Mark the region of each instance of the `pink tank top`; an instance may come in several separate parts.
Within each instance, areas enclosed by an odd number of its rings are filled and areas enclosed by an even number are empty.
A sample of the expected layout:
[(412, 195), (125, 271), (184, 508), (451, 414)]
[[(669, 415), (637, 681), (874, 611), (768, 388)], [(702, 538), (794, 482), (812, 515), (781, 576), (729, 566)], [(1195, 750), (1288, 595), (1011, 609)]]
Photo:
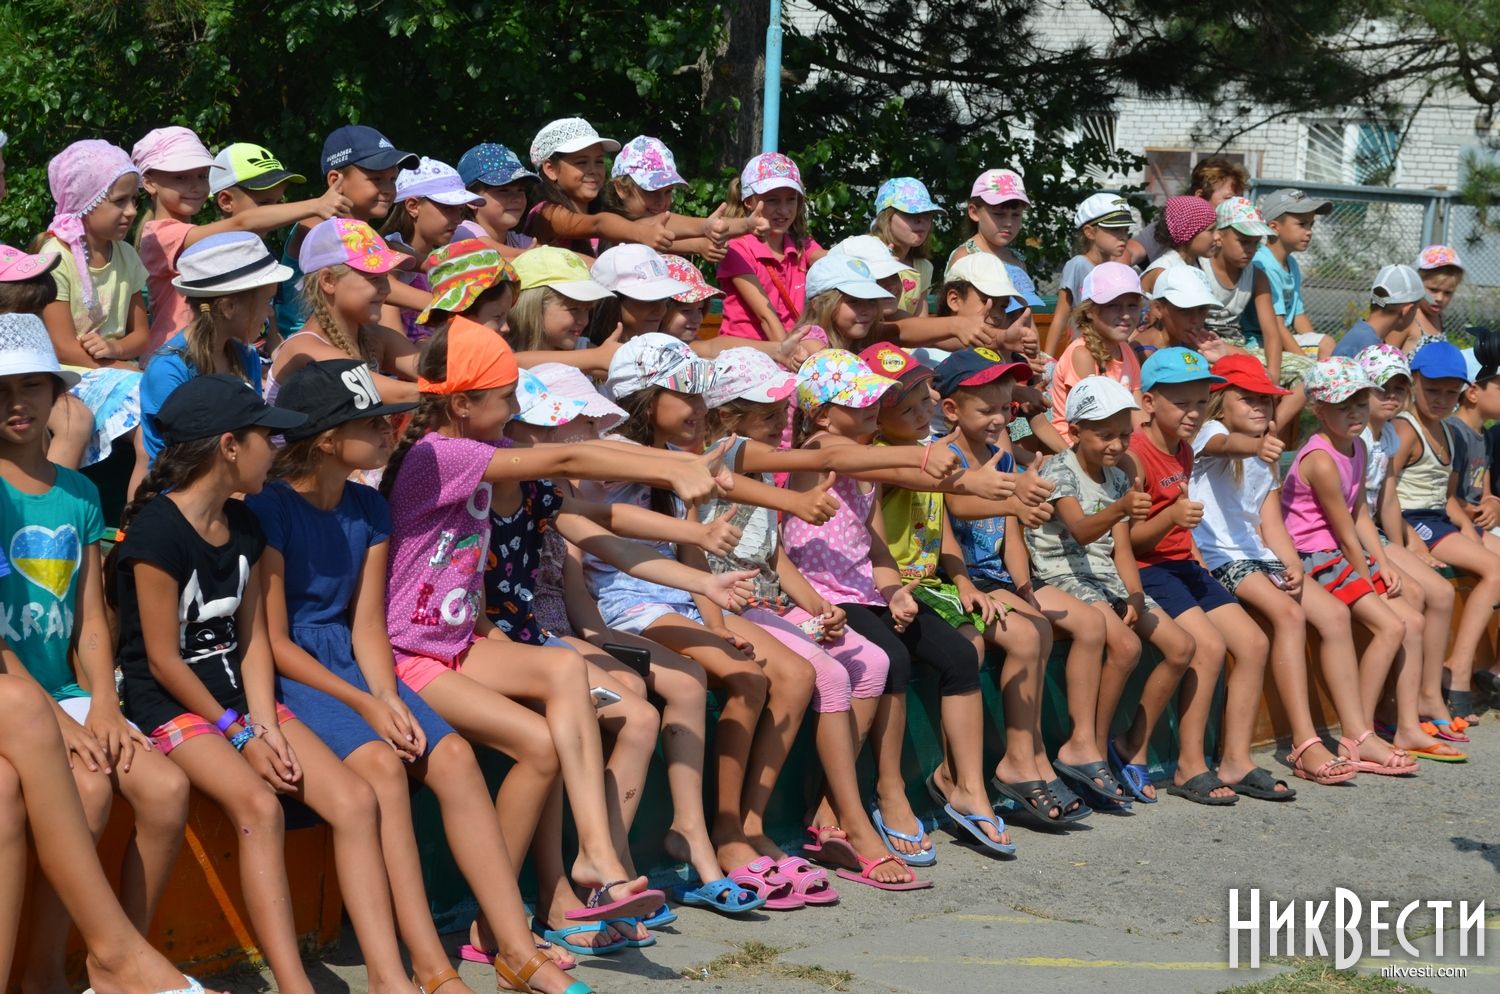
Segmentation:
[(878, 491), (873, 487), (862, 493), (859, 482), (849, 477), (839, 477), (831, 491), (842, 504), (831, 520), (820, 526), (810, 525), (794, 517), (787, 517), (782, 525), (782, 539), (789, 557), (818, 593), (832, 604), (852, 603), (880, 607), (887, 604), (875, 586), (870, 558), (871, 538), (867, 523)]
[(1312, 451), (1326, 452), (1333, 460), (1338, 473), (1340, 489), (1350, 516), (1355, 515), (1360, 483), (1364, 477), (1367, 456), (1362, 441), (1355, 439), (1355, 450), (1352, 456), (1342, 455), (1322, 434), (1314, 434), (1296, 455), (1282, 487), (1282, 507), (1287, 529), (1295, 548), (1302, 553), (1338, 550), (1339, 542), (1329, 527), (1327, 518), (1311, 486), (1303, 477), (1300, 470), (1302, 460)]

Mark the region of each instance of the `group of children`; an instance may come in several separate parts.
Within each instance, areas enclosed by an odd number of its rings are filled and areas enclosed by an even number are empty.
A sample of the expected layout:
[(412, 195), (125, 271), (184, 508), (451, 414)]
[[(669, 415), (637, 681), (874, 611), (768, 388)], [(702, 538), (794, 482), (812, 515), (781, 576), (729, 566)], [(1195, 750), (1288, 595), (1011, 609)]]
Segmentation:
[[(621, 146), (578, 118), (550, 122), (530, 144), (530, 169), (503, 144), (476, 144), (453, 165), (403, 152), (366, 125), (335, 129), (321, 157), (326, 193), (286, 203), (301, 177), (254, 143), (210, 151), (187, 128), (158, 128), (127, 152), (100, 140), (74, 142), (48, 165), (58, 213), (31, 251), (0, 247), (0, 607), (3, 611), (0, 861), (24, 867), (27, 817), (46, 811), (23, 991), (64, 987), (63, 936), (77, 924), (99, 994), (200, 989), (144, 945), (197, 789), (236, 825), (248, 920), (282, 991), (310, 991), (291, 918), (281, 797), (296, 797), (330, 825), (340, 885), (374, 992), (465, 991), (432, 924), (411, 814), (411, 780), (433, 789), (452, 853), (480, 908), (460, 956), (494, 965), (500, 990), (587, 993), (565, 974), (578, 958), (651, 945), (679, 903), (733, 916), (837, 903), (843, 885), (922, 890), (939, 851), (909, 798), (902, 757), (911, 680), (931, 670), (944, 758), (924, 784), (945, 830), (995, 858), (1018, 853), (1010, 823), (1058, 833), (1090, 815), (1158, 803), (1146, 755), (1154, 728), (1175, 701), (1179, 750), (1162, 790), (1204, 805), (1293, 800), (1292, 786), (1252, 760), (1252, 732), (1268, 668), (1292, 730), (1291, 772), (1314, 785), (1415, 773), (1418, 758), (1453, 763), (1500, 678), (1486, 629), (1500, 594), (1500, 504), (1489, 471), (1500, 401), (1500, 341), (1479, 329), (1467, 354), (1442, 338), (1441, 313), (1463, 273), (1456, 252), (1438, 245), (1376, 277), (1370, 317), (1334, 343), (1307, 322), (1297, 261), (1327, 204), (1290, 189), (1248, 202), (1242, 173), (1219, 162), (1134, 238), (1129, 205), (1106, 192), (1084, 198), (1045, 344), (1020, 236), (1030, 202), (1017, 171), (985, 171), (965, 205), (970, 233), (938, 274), (930, 252), (939, 206), (916, 178), (881, 184), (870, 229), (825, 249), (811, 237), (799, 167), (779, 152), (755, 156), (708, 218), (673, 213), (673, 189), (686, 183), (662, 142), (643, 135)], [(663, 843), (687, 877), (669, 896), (638, 872), (628, 837), (657, 748), (665, 761), (672, 818)], [(765, 823), (771, 797), (804, 722), (819, 760), (801, 845), (788, 852)], [(89, 852), (119, 793), (136, 813), (116, 896)], [(129, 503), (111, 514), (84, 473), (118, 447), (135, 451)], [(980, 669), (997, 665), (1005, 752), (987, 771)], [(1326, 743), (1316, 729), (1306, 667), (1309, 630), (1342, 733)], [(1068, 737), (1048, 749), (1040, 716), (1058, 641)], [(11, 966), (23, 875), (7, 872), (0, 894), (0, 977)], [(513, 760), (497, 796), (486, 790), (476, 746)], [(1455, 598), (1444, 567), (1475, 579), (1449, 641)], [(1220, 676), (1225, 686), (1218, 757), (1205, 746)], [(538, 884), (529, 910), (516, 871), (529, 855)], [(855, 770), (867, 746), (877, 775), (869, 792)], [(701, 334), (714, 297), (723, 297), (717, 336)], [(1150, 667), (1130, 708), (1125, 687), (1138, 667)], [(279, 260), (261, 237), (286, 232)]]

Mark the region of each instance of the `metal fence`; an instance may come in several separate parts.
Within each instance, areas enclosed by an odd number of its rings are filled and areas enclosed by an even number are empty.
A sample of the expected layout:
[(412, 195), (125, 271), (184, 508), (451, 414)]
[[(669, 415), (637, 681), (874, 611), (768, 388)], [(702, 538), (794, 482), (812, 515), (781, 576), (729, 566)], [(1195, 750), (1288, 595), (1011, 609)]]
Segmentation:
[(1423, 247), (1440, 242), (1456, 247), (1466, 266), (1465, 280), (1448, 312), (1450, 329), (1477, 324), (1500, 326), (1500, 236), (1500, 211), (1491, 219), (1481, 219), (1475, 208), (1454, 203), (1456, 195), (1453, 191), (1411, 190), (1255, 178), (1248, 196), (1258, 201), (1271, 190), (1290, 187), (1333, 202), (1333, 213), (1318, 219), (1309, 250), (1298, 257), (1303, 272), (1305, 304), (1312, 323), (1321, 332), (1339, 335), (1367, 312), (1372, 281), (1381, 266), (1394, 263), (1412, 264)]

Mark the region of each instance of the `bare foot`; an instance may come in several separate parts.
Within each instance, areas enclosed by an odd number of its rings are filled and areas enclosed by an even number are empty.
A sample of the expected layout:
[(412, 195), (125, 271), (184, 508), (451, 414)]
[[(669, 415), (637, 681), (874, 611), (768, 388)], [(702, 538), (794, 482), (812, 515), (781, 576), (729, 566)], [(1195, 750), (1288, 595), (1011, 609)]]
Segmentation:
[[(961, 814), (985, 815), (995, 818), (994, 809), (987, 796), (982, 792), (971, 792), (955, 787), (947, 795), (949, 804)], [(995, 824), (991, 822), (971, 822), (992, 841), (1008, 845), (1011, 841), (1008, 830), (1004, 832), (997, 832)]]
[(189, 980), (161, 955), (142, 940), (139, 948), (116, 958), (97, 957), (90, 952), (85, 962), (90, 984), (97, 994), (155, 994), (159, 992), (184, 990), (190, 986)]
[(669, 829), (664, 838), (664, 850), (673, 860), (688, 864), (698, 875), (700, 880), (705, 883), (720, 879), (724, 876), (724, 868), (720, 865), (713, 845), (704, 829), (688, 833), (674, 827)]
[(619, 900), (648, 889), (647, 877), (630, 874), (619, 862), (617, 857), (608, 863), (596, 863), (580, 854), (574, 862), (570, 876), (575, 884), (591, 892), (598, 890), (608, 885), (608, 894), (601, 899), (601, 903)]
[[(787, 857), (788, 853), (781, 849), (776, 843), (763, 833), (757, 833), (751, 834), (747, 833), (747, 840), (750, 846), (755, 849), (758, 854), (779, 861)], [(834, 829), (838, 836), (842, 837), (842, 831)]]
[(735, 838), (718, 844), (716, 848), (717, 861), (721, 866), (732, 869), (746, 865), (760, 858), (762, 854), (746, 840), (742, 838)]
[[(1115, 740), (1113, 744), (1117, 753), (1127, 764), (1145, 767), (1147, 763), (1147, 745), (1143, 742), (1138, 747), (1121, 740)], [(1141, 793), (1154, 800), (1157, 796), (1156, 788), (1148, 779), (1141, 789)]]
[(1358, 746), (1358, 759), (1395, 769), (1412, 768), (1416, 767), (1416, 761), (1408, 756), (1398, 755), (1396, 748), (1377, 735), (1370, 735)]
[[(1057, 761), (1076, 768), (1099, 762), (1106, 762), (1103, 753), (1096, 747), (1075, 746), (1070, 742), (1065, 744), (1058, 750)], [(1131, 796), (1122, 785), (1118, 784), (1111, 788), (1101, 776), (1095, 776), (1090, 779), (1100, 792), (1120, 800), (1128, 800)]]

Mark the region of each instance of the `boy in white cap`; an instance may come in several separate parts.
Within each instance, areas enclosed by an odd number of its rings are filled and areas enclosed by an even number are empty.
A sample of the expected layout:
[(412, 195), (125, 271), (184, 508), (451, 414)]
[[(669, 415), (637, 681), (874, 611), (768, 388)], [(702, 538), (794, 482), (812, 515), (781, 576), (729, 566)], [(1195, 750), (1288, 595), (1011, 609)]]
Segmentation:
[(1383, 343), (1392, 345), (1409, 353), (1414, 349), (1419, 332), (1417, 321), (1419, 304), (1430, 299), (1417, 271), (1407, 265), (1385, 265), (1377, 275), (1371, 291), (1369, 316), (1356, 322), (1340, 339), (1332, 350), (1331, 355), (1352, 358), (1373, 345)]

